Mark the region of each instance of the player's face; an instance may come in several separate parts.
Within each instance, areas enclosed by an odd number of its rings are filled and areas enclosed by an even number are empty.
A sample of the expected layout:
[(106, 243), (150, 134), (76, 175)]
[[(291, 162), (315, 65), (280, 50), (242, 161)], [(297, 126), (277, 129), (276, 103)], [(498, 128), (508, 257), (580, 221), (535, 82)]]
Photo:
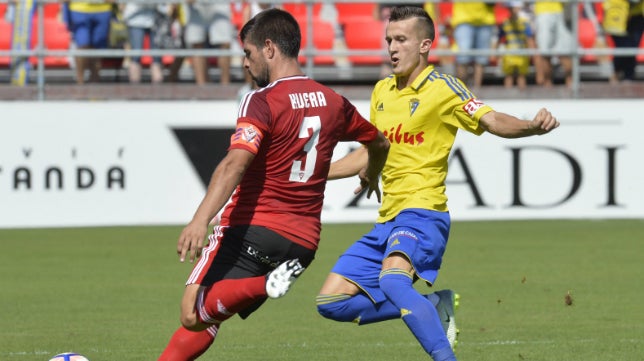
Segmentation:
[(251, 43), (245, 42), (243, 48), (245, 55), (243, 63), (244, 67), (249, 73), (254, 82), (260, 87), (266, 87), (269, 83), (269, 76), (268, 65), (264, 57), (263, 50)]
[(404, 20), (396, 21), (388, 23), (386, 31), (386, 40), (388, 44), (388, 50), (392, 67), (393, 73), (400, 78), (410, 77), (425, 68), (426, 64), (422, 59), (421, 51), (428, 51), (427, 45), (428, 39), (422, 39), (421, 32), (417, 27), (418, 19), (412, 18)]

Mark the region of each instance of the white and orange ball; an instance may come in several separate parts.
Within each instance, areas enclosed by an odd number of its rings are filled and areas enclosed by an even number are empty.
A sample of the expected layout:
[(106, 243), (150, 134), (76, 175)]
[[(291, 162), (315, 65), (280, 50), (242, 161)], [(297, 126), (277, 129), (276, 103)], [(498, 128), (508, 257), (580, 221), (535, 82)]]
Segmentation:
[(48, 361), (89, 361), (87, 358), (79, 354), (72, 352), (65, 352), (67, 353), (62, 353), (55, 356)]

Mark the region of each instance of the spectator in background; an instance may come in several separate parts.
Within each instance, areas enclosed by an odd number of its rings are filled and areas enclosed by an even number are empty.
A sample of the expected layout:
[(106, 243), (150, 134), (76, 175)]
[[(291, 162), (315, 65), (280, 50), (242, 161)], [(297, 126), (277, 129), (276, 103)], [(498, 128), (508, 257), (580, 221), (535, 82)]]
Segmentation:
[[(638, 48), (644, 31), (644, 1), (612, 0), (608, 0), (604, 2), (605, 13), (603, 27), (606, 32), (611, 35), (616, 48)], [(613, 73), (611, 77), (611, 83), (617, 83), (623, 80), (628, 81), (635, 80), (635, 71), (637, 64), (637, 60), (635, 55), (617, 56), (613, 56)]]
[[(564, 52), (572, 52), (574, 44), (571, 29), (567, 26), (564, 11), (564, 4), (556, 1), (537, 1), (534, 6), (536, 35), (535, 40), (539, 52), (559, 51)], [(550, 88), (553, 84), (553, 62), (554, 56), (540, 54), (536, 59), (536, 83)], [(565, 78), (565, 83), (568, 87), (572, 86), (572, 61), (571, 56), (565, 55), (561, 55), (556, 57), (563, 69)]]
[[(156, 36), (156, 28), (157, 20), (162, 16), (167, 16), (170, 10), (170, 5), (154, 4), (132, 3), (126, 3), (123, 10), (123, 16), (128, 27), (129, 43), (132, 50), (142, 50), (146, 35), (149, 39), (150, 49), (158, 49), (158, 45), (154, 40)], [(130, 56), (129, 69), (129, 79), (130, 83), (140, 83), (142, 70), (141, 55)], [(152, 64), (150, 65), (151, 83), (159, 83), (163, 82), (163, 71), (162, 67), (161, 56), (152, 56)]]
[[(108, 46), (113, 0), (102, 2), (85, 2), (64, 0), (69, 3), (68, 24), (75, 44), (78, 49), (106, 49)], [(76, 79), (78, 84), (85, 84), (85, 70), (89, 69), (90, 73), (89, 82), (95, 82), (99, 81), (100, 63), (100, 58), (96, 57), (82, 57), (78, 56), (74, 59), (76, 70)]]
[[(524, 4), (520, 1), (513, 1), (508, 4), (510, 11), (510, 17), (503, 22), (499, 28), (499, 46), (503, 45), (506, 50), (531, 49), (535, 47), (533, 33), (528, 18), (522, 13)], [(527, 83), (527, 75), (529, 70), (530, 60), (530, 56), (514, 54), (515, 55), (503, 55), (501, 62), (501, 67), (504, 74), (504, 86), (507, 88), (513, 88), (516, 77), (516, 84), (520, 90), (525, 90)]]
[[(454, 40), (459, 51), (483, 50), (488, 50), (492, 48), (492, 38), (496, 24), (496, 20), (495, 16), (493, 3), (475, 2), (454, 2), (451, 23), (453, 29), (453, 34)], [(484, 69), (489, 63), (490, 55), (456, 55), (455, 61), (456, 65), (456, 76), (467, 84), (471, 84), (474, 88), (478, 88), (483, 84)]]
[[(231, 43), (233, 39), (233, 26), (231, 20), (231, 8), (229, 3), (219, 2), (213, 3), (197, 0), (187, 0), (184, 4), (185, 14), (187, 17), (184, 33), (185, 41), (187, 47), (195, 49), (206, 48), (210, 46), (220, 49), (230, 49)], [(208, 60), (203, 56), (192, 56), (192, 65), (195, 76), (195, 80), (198, 85), (203, 85), (207, 83), (208, 79)], [(219, 56), (217, 60), (221, 75), (220, 83), (227, 86), (230, 82), (230, 56)]]

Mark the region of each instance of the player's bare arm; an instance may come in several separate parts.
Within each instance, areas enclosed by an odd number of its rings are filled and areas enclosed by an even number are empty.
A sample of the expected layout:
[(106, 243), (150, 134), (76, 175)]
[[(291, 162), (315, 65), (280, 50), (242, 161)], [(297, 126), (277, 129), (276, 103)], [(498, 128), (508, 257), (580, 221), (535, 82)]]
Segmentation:
[(367, 149), (362, 146), (351, 152), (342, 158), (336, 161), (331, 163), (329, 172), (327, 178), (329, 180), (333, 180), (346, 178), (358, 175), (363, 168), (367, 167), (369, 158)]
[(190, 223), (183, 229), (178, 240), (177, 247), (177, 253), (179, 254), (180, 262), (184, 262), (187, 255), (191, 263), (199, 256), (204, 245), (204, 240), (208, 231), (208, 225), (210, 221), (221, 209), (226, 203), (241, 180), (246, 170), (254, 158), (255, 155), (245, 150), (236, 149), (232, 149), (219, 164), (214, 171), (209, 184), (207, 192), (194, 215)]
[(560, 125), (559, 121), (547, 109), (543, 108), (538, 111), (533, 120), (529, 121), (520, 119), (505, 113), (493, 111), (486, 114), (481, 117), (480, 122), (481, 127), (492, 134), (505, 138), (517, 138), (535, 135), (540, 135), (548, 133)]
[(367, 145), (366, 146), (368, 154), (368, 165), (360, 171), (361, 187), (363, 189), (368, 186), (367, 198), (370, 198), (371, 194), (375, 191), (379, 204), (381, 201), (381, 193), (379, 187), (379, 176), (385, 164), (387, 157), (390, 145), (389, 141), (386, 138), (381, 132), (378, 132), (378, 137)]

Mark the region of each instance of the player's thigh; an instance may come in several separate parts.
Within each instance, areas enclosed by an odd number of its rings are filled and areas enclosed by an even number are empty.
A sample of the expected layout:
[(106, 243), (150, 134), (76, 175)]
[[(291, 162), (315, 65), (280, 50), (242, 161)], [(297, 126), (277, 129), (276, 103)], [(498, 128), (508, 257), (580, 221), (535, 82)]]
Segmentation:
[(182, 313), (194, 313), (194, 308), (196, 301), (198, 295), (201, 290), (205, 289), (205, 287), (197, 284), (190, 284), (185, 287), (184, 292), (181, 303), (181, 309)]
[(446, 248), (450, 226), (450, 218), (449, 213), (418, 209), (407, 209), (399, 214), (396, 218), (397, 226), (393, 229), (388, 242), (387, 255), (401, 254), (410, 261), (417, 276), (431, 284), (435, 281), (442, 262), (442, 258)]
[(376, 224), (372, 230), (350, 246), (338, 259), (336, 263), (331, 270), (331, 274), (325, 283), (322, 294), (342, 293), (353, 294), (357, 293), (357, 289), (367, 294), (370, 298), (376, 302), (384, 299), (384, 295), (379, 290), (379, 275), (382, 268), (382, 262), (386, 253), (387, 239), (392, 225), (391, 221), (383, 224)]
[[(190, 284), (185, 287), (183, 296), (181, 302), (181, 310), (180, 321), (183, 326), (196, 331), (195, 327), (202, 328), (206, 329), (206, 325), (201, 323), (196, 312), (196, 308), (195, 307), (198, 295), (205, 290), (205, 287), (197, 284)], [(203, 328), (198, 326), (203, 325)]]
[(238, 279), (265, 275), (287, 260), (298, 259), (305, 268), (314, 260), (315, 250), (304, 247), (265, 227), (257, 226), (236, 226), (223, 229), (223, 236), (219, 237), (221, 245), (212, 256), (210, 252), (210, 245), (204, 251), (204, 255), (212, 258), (212, 262), (206, 262), (205, 270), (198, 283), (207, 286), (224, 279)]
[(330, 273), (327, 277), (320, 290), (319, 294), (323, 295), (336, 294), (342, 294), (353, 295), (357, 294), (361, 291), (355, 284), (350, 282), (345, 278), (338, 274), (334, 273)]
[(403, 270), (407, 271), (411, 273), (414, 270), (410, 260), (404, 255), (400, 253), (392, 253), (387, 256), (383, 261), (382, 266), (382, 270), (397, 269)]

